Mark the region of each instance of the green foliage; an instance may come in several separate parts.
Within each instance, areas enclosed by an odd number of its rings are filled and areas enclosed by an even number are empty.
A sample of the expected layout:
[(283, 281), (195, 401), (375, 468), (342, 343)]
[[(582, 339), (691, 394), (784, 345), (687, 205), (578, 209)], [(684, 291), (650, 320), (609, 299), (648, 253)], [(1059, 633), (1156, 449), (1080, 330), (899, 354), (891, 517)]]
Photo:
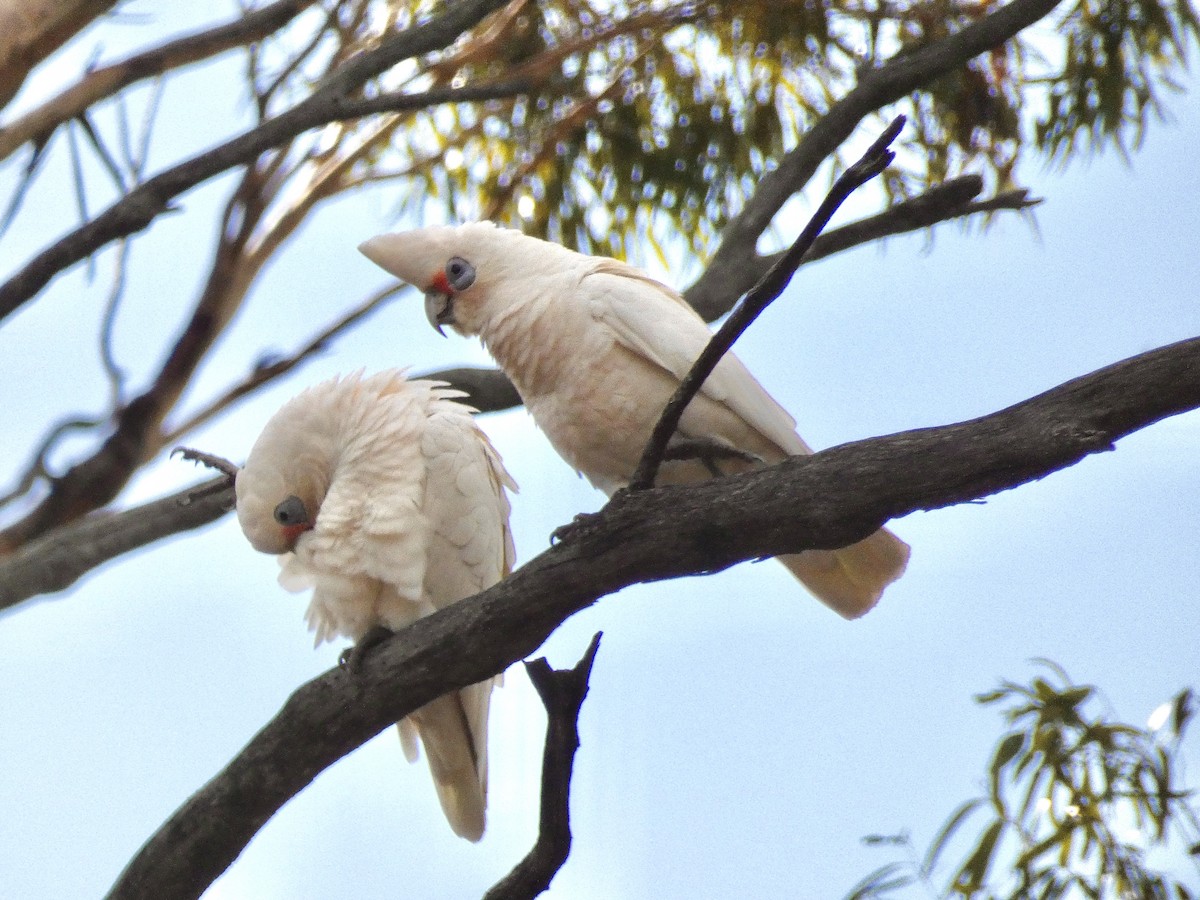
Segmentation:
[[(859, 74), (956, 32), (998, 9), (1000, 0), (528, 0), (513, 3), (441, 54), (400, 64), (367, 88), (367, 93), (521, 81), (530, 87), (518, 97), (342, 123), (296, 139), (268, 163), (268, 185), (293, 184), (279, 196), (328, 198), (342, 191), (381, 182), (402, 212), (453, 220), (492, 218), (582, 250), (637, 258), (681, 238), (701, 261), (758, 184), (857, 83)], [(1193, 0), (1068, 0), (1050, 17), (962, 68), (929, 81), (864, 124), (873, 135), (898, 112), (908, 116), (895, 163), (879, 182), (889, 202), (913, 195), (963, 172), (980, 173), (993, 190), (1016, 188), (1019, 163), (1032, 152), (1061, 163), (1111, 143), (1122, 151), (1137, 145), (1185, 66), (1200, 29)], [(437, 14), (445, 0), (329, 0), (248, 50), (252, 104), (264, 117), (282, 112), (306, 96), (344, 61), (378, 45), (385, 36)], [(110, 151), (125, 129), (111, 126), (83, 132), (97, 160), (112, 172)], [(27, 183), (39, 170), (40, 149), (28, 166)], [(824, 173), (838, 175), (844, 160), (833, 158)]]
[[(856, 72), (960, 29), (996, 9), (993, 0), (927, 0), (882, 4), (869, 0), (724, 0), (626, 3), (607, 0), (530, 0), (489, 38), (433, 64), (426, 77), (477, 82), (527, 76), (537, 85), (530, 99), (414, 115), (393, 141), (412, 211), (436, 197), (453, 218), (492, 217), (581, 249), (623, 255), (668, 236), (683, 236), (702, 259), (759, 180), (856, 81)], [(1061, 161), (1110, 141), (1122, 148), (1141, 139), (1150, 114), (1161, 110), (1160, 94), (1184, 68), (1199, 26), (1190, 0), (1082, 0), (959, 71), (933, 81), (881, 117), (904, 111), (911, 121), (898, 163), (883, 181), (890, 200), (911, 195), (964, 170), (979, 171), (997, 188), (1012, 187), (1021, 154), (1034, 149)]]
[[(1199, 894), (1178, 877), (1156, 870), (1149, 858), (1151, 851), (1200, 853), (1200, 824), (1190, 803), (1192, 792), (1180, 786), (1179, 746), (1194, 711), (1193, 694), (1187, 689), (1176, 696), (1157, 731), (1108, 720), (1094, 686), (1074, 684), (1058, 666), (1043, 659), (1048, 675), (1033, 678), (1028, 685), (1005, 681), (999, 688), (976, 698), (979, 703), (1002, 706), (1009, 729), (996, 744), (987, 772), (987, 794), (965, 802), (946, 821), (918, 863), (908, 835), (867, 838), (869, 844), (894, 844), (908, 850), (909, 861), (885, 865), (856, 886), (848, 896), (857, 900), (895, 896), (894, 892), (920, 882), (932, 896), (952, 898), (1170, 898), (1189, 900)], [(977, 829), (943, 889), (935, 886), (940, 860), (953, 847), (962, 847), (968, 821)]]
[(1063, 64), (1047, 84), (1045, 110), (1036, 123), (1036, 142), (1059, 160), (1066, 160), (1082, 143), (1091, 150), (1110, 139), (1124, 154), (1130, 137), (1135, 147), (1141, 143), (1150, 112), (1162, 116), (1161, 88), (1178, 89), (1172, 76), (1185, 64), (1190, 43), (1200, 34), (1196, 8), (1187, 0), (1162, 4), (1149, 0), (1087, 0), (1076, 5), (1064, 20), (1061, 33)]

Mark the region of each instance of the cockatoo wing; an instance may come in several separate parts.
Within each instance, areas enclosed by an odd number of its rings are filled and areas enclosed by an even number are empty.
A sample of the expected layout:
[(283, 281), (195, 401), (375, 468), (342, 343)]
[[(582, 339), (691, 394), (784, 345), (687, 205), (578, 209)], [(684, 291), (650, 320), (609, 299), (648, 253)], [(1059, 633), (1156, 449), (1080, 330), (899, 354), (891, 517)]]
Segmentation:
[[(581, 288), (594, 317), (612, 331), (621, 344), (682, 381), (712, 336), (712, 332), (682, 296), (639, 270), (615, 260), (601, 259), (592, 272), (581, 281)], [(727, 407), (787, 455), (812, 452), (795, 432), (796, 422), (764, 389), (736, 356), (727, 352), (701, 388), (701, 394)]]
[(421, 435), (432, 384), (406, 381), (401, 372), (392, 370), (362, 379), (355, 377), (331, 384), (338, 392), (337, 415), (344, 417), (328, 492), (322, 502), (312, 531), (306, 537), (303, 553), (285, 556), (279, 581), (292, 591), (312, 584), (313, 594), (306, 617), (318, 644), (341, 634), (357, 642), (372, 626), (383, 625), (395, 631), (431, 611), (424, 603), (423, 586), (430, 533), (420, 509), (425, 486)]
[[(602, 260), (580, 285), (597, 320), (609, 328), (622, 345), (682, 380), (711, 338), (711, 332), (682, 296), (638, 270), (617, 261)], [(904, 571), (909, 553), (908, 545), (883, 528), (862, 541), (836, 551), (811, 551), (780, 557), (780, 561), (822, 601), (846, 618), (858, 618), (875, 605), (886, 586)], [(795, 432), (795, 421), (765, 390), (734, 355), (726, 354), (701, 388), (700, 394), (724, 405), (788, 456), (813, 452)]]
[[(493, 585), (511, 570), (515, 554), (509, 523), (509, 503), (503, 487), (516, 488), (489, 442), (462, 406), (438, 399), (432, 404), (419, 442), (427, 481), (421, 511), (430, 533), (423, 596), (430, 608), (442, 608)], [(407, 755), (416, 751), (414, 736), (424, 745), (441, 805), (456, 834), (477, 841), (484, 831), (487, 783), (487, 730), (491, 692), (499, 678), (474, 684), (423, 707), (401, 724), (401, 738)]]
[[(408, 381), (395, 369), (365, 378), (358, 374), (318, 384), (288, 403), (264, 430), (239, 483), (239, 519), (256, 547), (289, 546), (277, 537), (279, 500), (297, 501), (304, 516), (315, 511), (315, 521), (294, 542), (294, 551), (281, 555), (280, 582), (290, 590), (314, 590), (306, 617), (319, 642), (342, 634), (358, 642), (375, 626), (397, 629), (494, 584), (511, 569), (514, 555), (505, 487), (516, 489), (492, 447), (475, 425), (468, 408), (452, 401), (463, 394), (435, 381)], [(473, 841), (481, 838), (485, 824), (487, 719), (491, 691), (497, 678), (439, 697), (398, 724), (405, 756), (415, 760), (420, 742), (425, 747), (440, 802), (455, 832)]]

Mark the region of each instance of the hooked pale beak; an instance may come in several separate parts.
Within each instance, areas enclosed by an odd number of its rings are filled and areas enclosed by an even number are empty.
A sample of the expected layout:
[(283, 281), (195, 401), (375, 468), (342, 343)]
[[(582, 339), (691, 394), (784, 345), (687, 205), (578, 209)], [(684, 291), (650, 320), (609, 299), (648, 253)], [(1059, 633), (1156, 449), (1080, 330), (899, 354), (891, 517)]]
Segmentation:
[(425, 292), (425, 313), (430, 324), (440, 335), (445, 336), (442, 325), (455, 325), (453, 309), (453, 299), (451, 295), (435, 288), (431, 288)]

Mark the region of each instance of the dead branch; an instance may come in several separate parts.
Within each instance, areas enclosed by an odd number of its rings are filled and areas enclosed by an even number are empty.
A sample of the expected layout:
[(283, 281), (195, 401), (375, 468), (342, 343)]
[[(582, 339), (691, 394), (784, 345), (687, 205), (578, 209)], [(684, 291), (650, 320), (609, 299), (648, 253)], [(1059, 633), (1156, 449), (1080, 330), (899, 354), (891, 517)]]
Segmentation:
[(569, 805), (570, 785), (575, 754), (579, 746), (578, 717), (588, 691), (588, 682), (602, 634), (597, 631), (580, 661), (570, 670), (553, 670), (543, 657), (526, 664), (526, 670), (545, 707), (548, 719), (542, 769), (539, 833), (533, 848), (512, 871), (488, 891), (483, 900), (523, 900), (537, 896), (545, 891), (568, 857), (572, 840)]
[(72, 37), (116, 4), (116, 0), (25, 0), (25, 2), (0, 4), (0, 108), (6, 105), (20, 89), (30, 71)]
[(283, 27), (315, 0), (277, 0), (275, 2), (221, 25), (176, 39), (88, 72), (74, 85), (0, 128), (0, 160), (5, 159), (27, 141), (44, 141), (55, 128), (80, 116), (95, 103), (135, 83), (212, 57), (231, 49), (263, 39)]
[(859, 159), (843, 172), (793, 244), (751, 289), (731, 315), (710, 340), (667, 403), (649, 438), (629, 485), (629, 491), (642, 491), (652, 486), (669, 443), (687, 406), (736, 340), (767, 306), (779, 296), (829, 220), (851, 193), (881, 173), (893, 161), (895, 153), (888, 148), (902, 130), (906, 118), (902, 116), (896, 118)]
[[(504, 4), (504, 0), (461, 0), (433, 19), (385, 38), (375, 49), (351, 57), (322, 83), (313, 93), (288, 110), (211, 149), (151, 177), (107, 209), (35, 256), (0, 288), (0, 321), (37, 294), (59, 272), (86, 258), (110, 242), (146, 228), (156, 217), (168, 210), (171, 199), (222, 172), (252, 162), (264, 152), (284, 144), (305, 131), (343, 118), (342, 105), (364, 82), (406, 59), (441, 50)], [(487, 93), (482, 88), (435, 89), (424, 94), (423, 106), (457, 102), (464, 97), (476, 101)], [(502, 92), (490, 96), (508, 96)]]
[[(29, 543), (11, 556), (0, 560), (0, 612), (34, 596), (65, 590), (90, 571), (117, 557), (179, 532), (200, 527), (218, 519), (233, 508), (233, 493), (226, 478), (219, 478), (189, 488), (167, 497), (120, 512), (96, 513)], [(215, 493), (212, 488), (228, 488)]]
[(197, 897), (234, 859), (268, 819), (325, 768), (407, 714), (444, 693), (483, 680), (533, 653), (563, 620), (628, 585), (722, 570), (739, 562), (812, 549), (838, 549), (864, 537), (893, 517), (972, 501), (1045, 476), (1113, 446), (1114, 441), (1169, 416), (1200, 407), (1200, 337), (1133, 357), (990, 415), (954, 425), (921, 429), (847, 444), (756, 471), (697, 484), (619, 493), (588, 523), (490, 589), (414, 623), (375, 649), (355, 678), (336, 668), (296, 690), (281, 710), (222, 771), (182, 805), (131, 861), (112, 890), (112, 898)]

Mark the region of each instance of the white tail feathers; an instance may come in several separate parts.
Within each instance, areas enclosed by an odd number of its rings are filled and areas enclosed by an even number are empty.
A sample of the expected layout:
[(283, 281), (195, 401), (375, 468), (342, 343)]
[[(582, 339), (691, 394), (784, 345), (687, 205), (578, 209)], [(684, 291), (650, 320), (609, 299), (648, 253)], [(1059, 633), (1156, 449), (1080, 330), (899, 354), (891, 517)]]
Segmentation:
[(837, 551), (813, 550), (778, 558), (816, 597), (844, 618), (853, 619), (863, 615), (876, 605), (885, 587), (904, 573), (910, 553), (908, 545), (886, 529), (881, 529), (859, 542)]
[[(412, 761), (415, 755), (410, 727), (414, 726), (426, 753), (439, 800), (449, 824), (457, 835), (473, 842), (479, 841), (484, 833), (486, 821), (486, 731), (478, 747), (470, 729), (460, 692), (442, 696), (414, 712), (399, 725), (405, 755)], [(486, 690), (490, 691), (491, 683), (486, 681)]]

